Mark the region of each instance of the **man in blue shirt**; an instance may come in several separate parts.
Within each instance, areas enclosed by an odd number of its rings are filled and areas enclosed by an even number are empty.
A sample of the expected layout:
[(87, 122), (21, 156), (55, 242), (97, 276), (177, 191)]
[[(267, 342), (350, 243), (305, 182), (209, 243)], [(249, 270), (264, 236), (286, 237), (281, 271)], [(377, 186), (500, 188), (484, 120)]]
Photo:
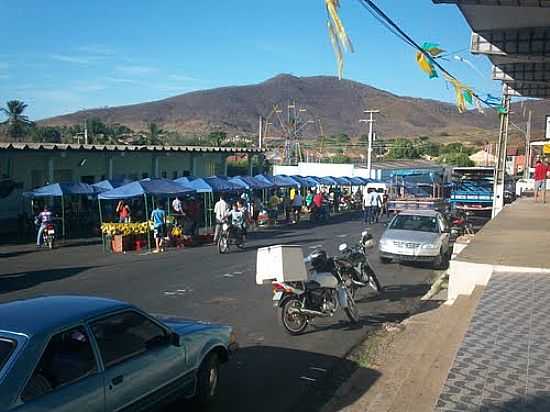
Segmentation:
[(165, 212), (160, 204), (157, 204), (156, 208), (152, 211), (151, 216), (151, 220), (153, 221), (154, 235), (156, 248), (152, 253), (158, 253), (163, 250), (164, 243), (164, 239), (166, 235), (166, 216)]

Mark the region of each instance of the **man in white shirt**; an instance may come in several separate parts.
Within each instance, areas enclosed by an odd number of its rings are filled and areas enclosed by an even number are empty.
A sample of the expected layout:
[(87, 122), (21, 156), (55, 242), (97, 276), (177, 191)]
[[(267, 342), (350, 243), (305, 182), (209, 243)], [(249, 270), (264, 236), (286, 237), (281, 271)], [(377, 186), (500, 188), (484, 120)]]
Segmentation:
[(364, 213), (365, 223), (371, 224), (378, 220), (376, 216), (375, 216), (379, 207), (381, 206), (381, 200), (380, 196), (375, 189), (369, 188), (365, 194), (363, 199), (364, 207)]
[(217, 242), (222, 228), (222, 224), (224, 220), (228, 215), (230, 211), (229, 205), (224, 199), (221, 195), (219, 199), (214, 206), (214, 210), (216, 222), (214, 237), (214, 242)]

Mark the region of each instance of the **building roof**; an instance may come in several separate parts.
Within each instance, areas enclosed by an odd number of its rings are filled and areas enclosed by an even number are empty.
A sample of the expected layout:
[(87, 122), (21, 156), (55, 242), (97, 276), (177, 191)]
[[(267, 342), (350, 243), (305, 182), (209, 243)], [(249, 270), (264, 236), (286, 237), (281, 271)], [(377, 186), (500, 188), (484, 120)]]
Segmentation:
[(410, 160), (404, 159), (400, 160), (396, 160), (378, 161), (373, 162), (372, 167), (374, 169), (411, 169), (434, 168), (442, 168), (442, 165), (429, 160), (421, 159), (412, 159)]
[(134, 145), (104, 145), (94, 144), (90, 145), (78, 144), (37, 143), (28, 143), (0, 142), (0, 151), (11, 151), (15, 150), (26, 151), (57, 151), (102, 152), (193, 152), (216, 153), (263, 153), (264, 149), (239, 147), (220, 147), (198, 146), (156, 146)]
[(74, 296), (50, 296), (16, 301), (0, 304), (0, 329), (8, 332), (24, 334), (30, 336), (61, 328), (66, 325), (74, 324), (98, 315), (125, 308), (129, 304), (114, 300), (94, 297)]
[(431, 0), (435, 3), (449, 3), (457, 5), (472, 29), (471, 53), (476, 54), (482, 54), (487, 56), (493, 64), (492, 75), (493, 80), (501, 80), (504, 84), (504, 90), (505, 94), (528, 97), (550, 98), (550, 49), (548, 45), (550, 37), (550, 2), (546, 0)]

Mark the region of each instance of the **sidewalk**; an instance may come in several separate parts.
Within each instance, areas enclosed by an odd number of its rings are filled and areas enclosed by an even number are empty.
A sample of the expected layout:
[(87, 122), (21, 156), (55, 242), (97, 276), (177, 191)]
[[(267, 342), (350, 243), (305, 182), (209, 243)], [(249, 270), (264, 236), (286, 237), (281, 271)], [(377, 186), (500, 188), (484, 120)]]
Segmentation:
[(333, 400), (324, 408), (323, 412), (345, 411), (352, 412), (504, 412), (550, 411), (550, 204), (535, 204), (533, 199), (521, 199), (506, 208), (492, 221), (487, 224), (450, 264), (449, 296), (452, 303), (415, 316), (406, 321), (404, 331), (387, 335), (379, 347), (381, 351), (368, 366), (380, 373), (380, 378), (358, 400), (349, 394), (358, 393), (363, 385), (359, 378), (352, 378), (340, 388)]

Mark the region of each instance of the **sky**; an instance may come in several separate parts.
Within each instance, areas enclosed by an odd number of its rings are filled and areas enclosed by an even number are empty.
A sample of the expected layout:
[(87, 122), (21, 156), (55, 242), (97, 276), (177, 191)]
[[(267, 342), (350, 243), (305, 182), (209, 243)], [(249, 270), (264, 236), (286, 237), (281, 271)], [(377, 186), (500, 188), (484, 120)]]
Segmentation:
[[(28, 114), (34, 120), (79, 110), (152, 101), (196, 90), (261, 82), (280, 73), (288, 73), (298, 76), (337, 75), (336, 64), (326, 29), (327, 18), (323, 0), (199, 0), (164, 0), (156, 2), (148, 0), (57, 0), (53, 1), (35, 0), (16, 1), (0, 0), (0, 38), (4, 39), (0, 48), (0, 105), (15, 98), (29, 104)], [(398, 39), (370, 15), (357, 0), (341, 0), (341, 16), (356, 50), (346, 56), (344, 77), (401, 95), (454, 101), (454, 93), (442, 79), (430, 79), (416, 66), (415, 51)], [(429, 0), (375, 0), (377, 4), (418, 42), (435, 42), (449, 52), (459, 51), (459, 55), (473, 63), (475, 69), (453, 58), (442, 62), (458, 78), (481, 93), (499, 94), (499, 85), (490, 79), (490, 65), (487, 59), (469, 54), (470, 30), (458, 9), (452, 5), (435, 5)]]

